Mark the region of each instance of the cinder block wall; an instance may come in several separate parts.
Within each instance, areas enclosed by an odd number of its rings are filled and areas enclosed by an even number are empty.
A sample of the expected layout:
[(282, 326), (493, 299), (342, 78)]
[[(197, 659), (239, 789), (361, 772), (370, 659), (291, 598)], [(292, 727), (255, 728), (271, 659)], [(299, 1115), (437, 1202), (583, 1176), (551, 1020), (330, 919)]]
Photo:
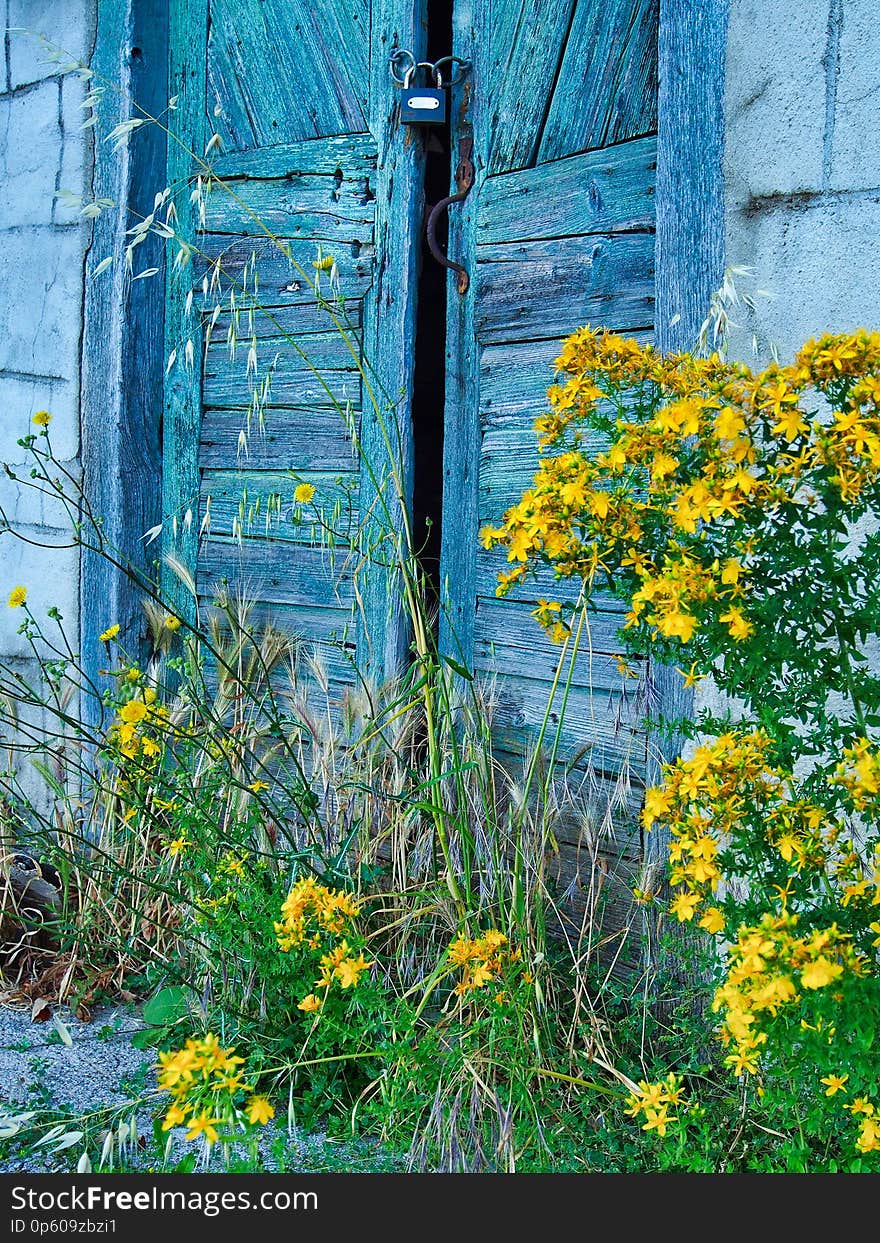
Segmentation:
[[(76, 474), (80, 434), (80, 361), (82, 334), (84, 257), (89, 228), (80, 221), (79, 208), (55, 196), (60, 190), (82, 195), (89, 178), (89, 140), (82, 128), (82, 85), (74, 76), (61, 77), (38, 42), (17, 28), (45, 33), (75, 59), (89, 57), (94, 29), (93, 0), (0, 0), (0, 17), (6, 29), (4, 62), (0, 68), (0, 407), (0, 461), (23, 467), (27, 457), (16, 441), (33, 430), (32, 415), (43, 408), (53, 415), (50, 431), (55, 454)], [(21, 488), (0, 473), (0, 499), (14, 525), (31, 543), (25, 543), (8, 533), (0, 534), (0, 656), (29, 678), (35, 671), (29, 648), (17, 631), (23, 615), (5, 604), (11, 589), (20, 584), (28, 589), (28, 602), (41, 620), (52, 605), (59, 609), (74, 646), (78, 631), (78, 554), (69, 547), (69, 527), (57, 505)]]
[(861, 326), (880, 329), (880, 75), (880, 26), (875, 5), (865, 0), (730, 0), (726, 82), (725, 186), (727, 263), (755, 268), (755, 285), (773, 292), (773, 301), (761, 301), (756, 315), (741, 314), (742, 330), (733, 337), (734, 353), (750, 362), (752, 332), (776, 344), (784, 363), (804, 340), (825, 330), (844, 331)]

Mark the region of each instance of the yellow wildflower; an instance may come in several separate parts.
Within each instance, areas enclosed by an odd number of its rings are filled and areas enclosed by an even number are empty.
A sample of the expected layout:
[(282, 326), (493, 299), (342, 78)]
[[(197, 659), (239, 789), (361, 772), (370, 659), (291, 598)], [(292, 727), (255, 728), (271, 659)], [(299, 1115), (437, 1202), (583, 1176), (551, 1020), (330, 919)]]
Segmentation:
[(315, 993), (310, 993), (298, 1003), (298, 1009), (306, 1013), (313, 1013), (320, 1010), (323, 1004), (320, 998)]
[(120, 625), (116, 623), (107, 628), (99, 637), (99, 642), (109, 642), (119, 634), (120, 629)]
[(47, 428), (53, 417), (48, 411), (40, 410), (35, 413), (31, 421), (36, 425), (43, 428)]
[(8, 607), (13, 608), (21, 607), (25, 603), (27, 596), (27, 589), (22, 586), (17, 586), (12, 591), (8, 599)]
[(821, 1078), (820, 1082), (826, 1086), (825, 1096), (832, 1097), (838, 1092), (844, 1090), (844, 1087), (849, 1078), (849, 1074), (839, 1076), (832, 1073)]
[(801, 973), (801, 982), (804, 988), (815, 990), (826, 986), (838, 978), (843, 973), (843, 967), (838, 963), (834, 963), (823, 954), (803, 969)]
[(265, 1125), (274, 1116), (275, 1112), (273, 1108), (265, 1096), (253, 1096), (249, 1101), (247, 1105), (247, 1112), (248, 1120), (252, 1125), (256, 1124)]
[(209, 1111), (204, 1111), (197, 1116), (190, 1119), (187, 1123), (186, 1139), (192, 1141), (203, 1135), (209, 1144), (216, 1142), (220, 1136), (216, 1128), (221, 1120), (211, 1116)]
[(312, 501), (316, 491), (315, 487), (310, 483), (300, 483), (294, 490), (294, 501), (298, 504), (306, 504)]
[(712, 935), (716, 935), (724, 931), (725, 925), (724, 917), (719, 908), (713, 906), (708, 909), (699, 921), (699, 926), (703, 928)]
[(139, 700), (134, 699), (122, 705), (118, 714), (121, 720), (128, 724), (135, 724), (143, 720), (148, 714), (148, 710), (146, 704)]

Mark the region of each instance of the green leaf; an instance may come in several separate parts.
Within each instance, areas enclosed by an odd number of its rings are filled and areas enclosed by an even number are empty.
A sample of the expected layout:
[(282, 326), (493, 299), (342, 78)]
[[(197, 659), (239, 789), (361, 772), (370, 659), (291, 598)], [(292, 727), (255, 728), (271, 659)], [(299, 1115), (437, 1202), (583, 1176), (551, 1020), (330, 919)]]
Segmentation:
[(449, 666), (454, 672), (471, 683), (474, 679), (474, 675), (464, 666), (447, 655), (441, 655), (442, 662)]
[(187, 1016), (195, 999), (194, 991), (187, 986), (173, 985), (161, 989), (146, 1003), (143, 1013), (144, 1020), (149, 1024), (155, 1026), (168, 1026)]

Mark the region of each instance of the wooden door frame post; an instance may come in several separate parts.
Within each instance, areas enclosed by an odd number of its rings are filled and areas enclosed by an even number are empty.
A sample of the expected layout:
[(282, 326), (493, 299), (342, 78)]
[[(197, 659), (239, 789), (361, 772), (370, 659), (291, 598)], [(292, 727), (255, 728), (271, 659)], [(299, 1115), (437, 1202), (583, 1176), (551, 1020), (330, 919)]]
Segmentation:
[[(96, 33), (91, 65), (97, 77), (92, 86), (108, 84), (96, 106), (100, 122), (94, 127), (92, 197), (115, 203), (95, 218), (86, 254), (81, 383), (81, 458), (84, 494), (93, 514), (101, 521), (101, 535), (112, 555), (125, 564), (143, 567), (149, 555), (143, 536), (160, 519), (164, 283), (160, 277), (133, 282), (125, 275), (122, 257), (128, 228), (152, 209), (154, 195), (166, 185), (166, 147), (164, 131), (153, 125), (140, 126), (118, 152), (105, 139), (118, 123), (138, 115), (137, 104), (155, 116), (167, 107), (167, 0), (98, 0)], [(98, 671), (107, 665), (107, 654), (97, 635), (118, 622), (120, 643), (131, 656), (145, 649), (146, 625), (136, 585), (103, 556), (82, 549), (80, 567), (80, 649), (84, 672), (98, 688), (105, 682)], [(162, 240), (152, 236), (139, 249), (140, 267), (162, 266)], [(101, 704), (92, 696), (84, 698), (80, 711), (85, 722), (97, 727), (102, 717)], [(114, 265), (96, 276), (98, 265), (112, 254)], [(93, 543), (93, 533), (86, 529), (83, 537)]]
[[(724, 129), (724, 74), (729, 0), (703, 0), (699, 5), (686, 0), (660, 0), (658, 67), (658, 156), (656, 202), (656, 340), (659, 351), (693, 350), (713, 293), (719, 286), (723, 276), (725, 241), (723, 165)], [(670, 722), (692, 716), (693, 696), (674, 667), (654, 665), (651, 670), (651, 711), (653, 716)], [(674, 731), (654, 731), (649, 735), (647, 785), (659, 783), (661, 765), (676, 758), (683, 740)], [(643, 857), (647, 868), (665, 874), (669, 835), (656, 828), (643, 836)], [(658, 967), (655, 920), (649, 920), (645, 959), (648, 971), (653, 974)]]

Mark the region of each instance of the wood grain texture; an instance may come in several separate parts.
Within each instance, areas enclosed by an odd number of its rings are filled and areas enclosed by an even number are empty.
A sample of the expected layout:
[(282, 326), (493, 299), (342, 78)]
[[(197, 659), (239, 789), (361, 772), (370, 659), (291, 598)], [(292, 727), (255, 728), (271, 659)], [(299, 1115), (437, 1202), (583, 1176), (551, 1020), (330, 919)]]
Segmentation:
[(537, 4), (529, 0), (507, 0), (501, 5), (484, 5), (488, 18), (488, 41), (477, 49), (483, 62), (488, 49), (486, 116), (488, 171), (494, 173), (523, 168), (532, 163), (539, 144), (548, 101), (551, 97), (564, 51), (575, 0), (543, 0)]
[[(186, 298), (194, 276), (190, 265), (174, 268), (175, 243), (169, 241), (167, 252), (165, 331), (166, 356), (174, 352), (177, 360), (166, 373), (163, 434), (162, 555), (172, 554), (194, 573), (198, 547), (198, 506), (199, 482), (198, 449), (201, 414), (201, 373), (199, 365), (186, 366), (186, 343), (192, 340), (196, 359), (201, 355), (198, 319), (186, 311)], [(207, 0), (171, 0), (169, 11), (169, 90), (178, 99), (174, 119), (175, 140), (168, 144), (168, 184), (173, 188), (177, 214), (177, 232), (187, 245), (197, 246), (196, 220), (190, 194), (198, 163), (205, 146), (206, 112), (205, 47), (208, 19)], [(178, 577), (165, 564), (162, 577), (163, 594), (169, 605), (190, 622), (195, 620), (195, 603)]]
[(254, 429), (241, 448), (240, 439), (246, 415), (241, 409), (209, 409), (204, 410), (201, 428), (199, 458), (201, 469), (275, 469), (303, 471), (322, 469), (330, 471), (346, 471), (356, 468), (356, 449), (340, 418), (333, 410), (317, 420), (312, 407), (274, 410), (267, 414), (265, 428), (261, 431)]
[(372, 134), (366, 130), (362, 132), (341, 133), (276, 145), (268, 148), (215, 154), (212, 158), (212, 169), (217, 178), (229, 181), (241, 178), (268, 180), (329, 177), (337, 182), (337, 169), (342, 178), (337, 187), (353, 185), (365, 194), (369, 188), (363, 184), (363, 178), (373, 178), (377, 161), (376, 142)]
[(240, 544), (234, 540), (214, 535), (204, 541), (199, 561), (198, 584), (200, 595), (209, 595), (215, 582), (233, 588), (240, 584), (250, 597), (268, 603), (334, 608), (349, 608), (353, 600), (351, 577), (346, 556), (332, 550), (267, 540), (245, 540)]
[(657, 40), (659, 0), (607, 0), (599, 5), (590, 0), (578, 0), (562, 64), (552, 97), (537, 158), (539, 164), (568, 153), (602, 147), (657, 130)]
[(394, 568), (398, 548), (404, 546), (412, 505), (413, 471), (412, 397), (420, 243), (424, 204), (424, 151), (423, 138), (399, 123), (399, 93), (389, 73), (389, 59), (395, 48), (407, 48), (424, 60), (426, 11), (425, 0), (375, 0), (372, 6), (370, 65), (370, 128), (377, 142), (375, 253), (372, 290), (364, 308), (364, 358), (369, 371), (361, 417), (361, 506), (365, 527), (363, 541), (366, 559), (358, 583), (362, 604), (357, 654), (364, 670), (380, 682), (401, 671), (407, 657), (409, 633), (399, 574)]
[[(447, 284), (446, 377), (443, 464), (443, 527), (441, 535), (439, 650), (469, 668), (473, 661), (476, 602), (476, 551), (477, 543), (480, 433), (479, 424), (479, 355), (476, 343), (476, 289), (474, 279), (466, 295), (459, 294), (456, 283), (450, 278)], [(488, 113), (491, 77), (482, 54), (489, 40), (487, 7), (478, 0), (457, 0), (453, 14), (453, 53), (473, 66), (460, 85), (451, 90), (452, 141), (454, 145), (466, 139), (473, 141), (474, 184), (467, 198), (449, 217), (449, 250), (475, 277), (475, 241), (481, 191), (488, 161), (489, 137)]]
[[(323, 539), (335, 539), (337, 544), (356, 535), (359, 518), (356, 473), (330, 474), (320, 468), (316, 470), (281, 471), (263, 470), (203, 470), (201, 482), (202, 512), (210, 499), (211, 532), (218, 536), (233, 537), (233, 522), (244, 538), (311, 545)], [(295, 502), (294, 491), (300, 482), (310, 484), (316, 489), (313, 501), (305, 505)]]
[(480, 245), (478, 251), (476, 331), (480, 342), (509, 341), (547, 337), (555, 338), (588, 322), (628, 331), (654, 322), (654, 239), (652, 231)]
[[(206, 406), (247, 409), (254, 385), (261, 387), (265, 376), (271, 378), (267, 407), (285, 406), (338, 409), (349, 403), (359, 408), (361, 399), (361, 379), (356, 360), (339, 333), (316, 334), (293, 345), (282, 338), (261, 338), (255, 351), (255, 373), (246, 374), (246, 365), (249, 343), (247, 338), (239, 345), (234, 358), (216, 331), (207, 350), (203, 371), (203, 399)], [(329, 418), (326, 413), (315, 418)]]
[(482, 189), (480, 217), (477, 228), (477, 243), (513, 242), (526, 237), (532, 240), (634, 229), (653, 230), (655, 210), (654, 197), (656, 174), (656, 138), (652, 135), (607, 149), (574, 155), (520, 171), (488, 177)]
[[(283, 251), (276, 240), (257, 235), (238, 238), (222, 234), (201, 234), (199, 238), (200, 254), (194, 262), (195, 281), (199, 285), (204, 274), (218, 261), (225, 281), (241, 283), (245, 266), (251, 264), (255, 256), (259, 277), (259, 302), (267, 308), (315, 300), (315, 296), (309, 282), (315, 279), (318, 239), (298, 237), (288, 240), (289, 252)], [(323, 252), (336, 260), (339, 276), (339, 295), (343, 298), (363, 299), (373, 280), (374, 257), (372, 244), (353, 241), (347, 245), (324, 245)], [(330, 296), (329, 278), (324, 274), (322, 284), (324, 295)], [(210, 294), (206, 305), (213, 306)]]
[(264, 148), (305, 138), (367, 129), (369, 85), (370, 0), (241, 0), (211, 0), (208, 51), (209, 100), (223, 111), (216, 121), (230, 149)]
[[(110, 270), (95, 278), (95, 268), (108, 255), (121, 253), (130, 221), (125, 208), (143, 217), (150, 211), (154, 194), (165, 182), (165, 135), (158, 127), (144, 126), (135, 134), (126, 154), (114, 153), (106, 142), (95, 142), (92, 195), (121, 205), (118, 210), (105, 211), (94, 222), (87, 252), (82, 363), (82, 462), (84, 491), (95, 514), (103, 521), (102, 534), (115, 555), (138, 573), (148, 572), (142, 533), (160, 521), (161, 459), (159, 436), (162, 398), (164, 292), (162, 279), (126, 282), (121, 260)], [(102, 136), (137, 112), (138, 103), (155, 116), (165, 106), (168, 45), (167, 6), (157, 0), (99, 0), (93, 68), (97, 75), (121, 85), (123, 94), (107, 90), (97, 103)], [(96, 637), (111, 624), (120, 623), (120, 642), (133, 657), (146, 652), (145, 622), (138, 587), (104, 558), (83, 550), (80, 567), (80, 650), (84, 672), (94, 685), (101, 686), (107, 653)], [(96, 696), (83, 695), (79, 707), (87, 724), (99, 724), (104, 709)], [(141, 247), (142, 268), (161, 265), (161, 243), (154, 237)]]

